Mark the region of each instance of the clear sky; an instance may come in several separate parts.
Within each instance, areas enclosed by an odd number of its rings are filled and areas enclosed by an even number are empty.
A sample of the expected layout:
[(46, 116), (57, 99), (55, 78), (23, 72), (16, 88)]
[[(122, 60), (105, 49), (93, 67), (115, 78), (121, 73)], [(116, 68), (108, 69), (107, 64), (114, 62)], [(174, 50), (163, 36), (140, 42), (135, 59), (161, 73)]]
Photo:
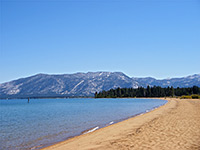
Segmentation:
[(1, 0), (1, 8), (0, 54), (0, 83), (27, 76), (39, 73), (59, 74), (80, 72), (97, 71), (121, 71), (131, 77), (140, 77), (151, 76), (157, 78), (180, 77), (200, 73), (200, 0), (99, 0), (5, 0)]

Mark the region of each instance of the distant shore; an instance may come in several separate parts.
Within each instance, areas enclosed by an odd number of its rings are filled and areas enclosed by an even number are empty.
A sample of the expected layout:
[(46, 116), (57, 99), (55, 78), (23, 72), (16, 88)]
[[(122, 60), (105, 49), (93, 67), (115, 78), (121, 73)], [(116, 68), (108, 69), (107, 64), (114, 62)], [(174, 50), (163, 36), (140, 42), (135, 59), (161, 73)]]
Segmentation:
[(62, 96), (58, 97), (60, 96), (50, 97), (30, 97), (32, 96), (28, 97), (29, 96), (25, 97), (4, 97), (0, 98), (0, 100), (5, 100), (20, 99), (29, 99), (27, 98), (32, 99), (61, 99), (76, 98), (95, 98), (91, 96), (73, 96), (69, 97), (71, 96), (67, 97), (66, 96)]
[(61, 150), (65, 149), (70, 150), (78, 149), (76, 150), (91, 149), (137, 149), (135, 150), (144, 149), (168, 149), (181, 150), (186, 149), (190, 150), (195, 149), (200, 149), (200, 116), (199, 118), (200, 110), (200, 101), (198, 98), (197, 100), (191, 99), (184, 100), (169, 98), (165, 99), (164, 100), (168, 100), (168, 103), (150, 112), (131, 118), (126, 120), (89, 133), (78, 136), (70, 139), (45, 148), (43, 149), (52, 149)]

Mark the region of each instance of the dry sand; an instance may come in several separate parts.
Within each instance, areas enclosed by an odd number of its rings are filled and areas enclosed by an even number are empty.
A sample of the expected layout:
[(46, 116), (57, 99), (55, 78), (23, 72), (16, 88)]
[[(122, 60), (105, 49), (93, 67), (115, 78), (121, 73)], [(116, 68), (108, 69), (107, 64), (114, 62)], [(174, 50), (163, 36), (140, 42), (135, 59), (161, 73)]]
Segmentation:
[(83, 135), (78, 136), (73, 138), (56, 144), (44, 149), (69, 150), (105, 150), (109, 149), (116, 150), (124, 150), (128, 149), (139, 150), (194, 150), (200, 150), (200, 100), (188, 100), (170, 99), (166, 99), (170, 101), (163, 106), (150, 112), (109, 126), (98, 130), (94, 132)]

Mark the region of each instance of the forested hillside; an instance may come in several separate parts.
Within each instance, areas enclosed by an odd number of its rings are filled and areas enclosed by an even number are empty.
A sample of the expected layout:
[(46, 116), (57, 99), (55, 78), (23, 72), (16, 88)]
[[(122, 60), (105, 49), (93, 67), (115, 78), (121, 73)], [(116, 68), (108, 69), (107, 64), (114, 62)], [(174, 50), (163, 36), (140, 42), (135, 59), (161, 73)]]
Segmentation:
[(170, 97), (179, 96), (196, 94), (200, 94), (200, 88), (196, 86), (185, 88), (178, 88), (180, 87), (174, 88), (171, 86), (172, 87), (163, 88), (159, 86), (152, 86), (154, 87), (147, 86), (147, 88), (139, 87), (137, 89), (131, 88), (123, 88), (111, 89), (107, 91), (103, 91), (98, 93), (96, 91), (95, 96), (95, 98), (108, 98), (125, 97)]

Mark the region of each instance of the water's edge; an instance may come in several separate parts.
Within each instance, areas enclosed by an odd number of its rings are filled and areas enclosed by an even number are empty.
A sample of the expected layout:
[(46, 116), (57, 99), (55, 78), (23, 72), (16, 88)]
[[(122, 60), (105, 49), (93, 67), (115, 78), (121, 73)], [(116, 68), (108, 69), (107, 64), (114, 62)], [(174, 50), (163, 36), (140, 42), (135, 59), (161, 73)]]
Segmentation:
[(165, 103), (160, 105), (152, 108), (153, 109), (148, 109), (140, 113), (133, 115), (132, 116), (117, 120), (110, 121), (109, 123), (104, 123), (100, 125), (95, 126), (91, 128), (89, 128), (73, 136), (71, 136), (62, 140), (58, 141), (59, 142), (54, 142), (42, 145), (32, 147), (31, 150), (34, 150), (46, 148), (50, 146), (55, 145), (57, 144), (73, 138), (86, 134), (96, 131), (105, 127), (107, 127), (111, 125), (117, 124), (118, 123), (129, 119), (132, 118), (145, 114), (151, 112), (156, 109), (161, 107), (162, 106), (166, 105), (169, 101), (165, 99), (156, 99), (158, 100), (162, 100), (167, 102)]

